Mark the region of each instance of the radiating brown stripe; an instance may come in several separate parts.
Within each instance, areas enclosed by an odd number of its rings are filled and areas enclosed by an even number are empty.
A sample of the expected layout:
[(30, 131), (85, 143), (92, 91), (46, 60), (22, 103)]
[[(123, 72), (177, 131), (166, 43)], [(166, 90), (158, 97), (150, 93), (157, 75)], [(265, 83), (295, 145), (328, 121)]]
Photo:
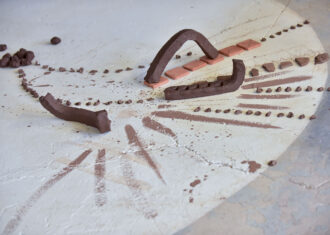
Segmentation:
[(104, 205), (104, 203), (105, 205), (107, 200), (105, 192), (106, 187), (105, 182), (105, 175), (106, 171), (105, 164), (105, 149), (101, 149), (103, 150), (99, 150), (95, 163), (94, 172), (96, 178), (95, 181), (95, 193), (96, 191), (95, 197), (95, 201), (96, 205), (100, 207)]
[(139, 211), (143, 214), (145, 218), (150, 219), (155, 218), (158, 214), (154, 209), (150, 208), (147, 198), (144, 195), (142, 191), (141, 186), (136, 182), (138, 182), (135, 178), (133, 170), (129, 162), (123, 157), (121, 158), (120, 159), (121, 167), (124, 179), (126, 180), (126, 183), (130, 190), (133, 196), (133, 201), (136, 206), (138, 211)]
[(291, 72), (291, 70), (287, 70), (289, 71), (283, 71), (269, 74), (265, 75), (257, 76), (251, 78), (247, 78), (243, 81), (245, 82), (249, 82), (254, 81), (261, 80), (269, 78), (274, 77), (285, 74)]
[(40, 187), (39, 187), (37, 191), (33, 193), (23, 206), (19, 208), (14, 217), (8, 223), (5, 228), (3, 232), (3, 234), (9, 234), (13, 233), (18, 226), (22, 219), (26, 214), (31, 207), (40, 199), (43, 194), (47, 192), (51, 187), (78, 166), (92, 151), (93, 150), (88, 150), (86, 151), (85, 151), (79, 156), (74, 160), (68, 164), (68, 166), (63, 168), (60, 172), (56, 174), (50, 179), (46, 182)]
[(243, 99), (279, 99), (292, 98), (297, 96), (294, 95), (285, 95), (287, 94), (279, 95), (262, 95), (246, 94), (241, 94), (241, 95), (237, 97)]
[(174, 138), (176, 138), (176, 136), (174, 132), (169, 128), (166, 127), (160, 123), (154, 120), (153, 120), (149, 117), (144, 117), (142, 120), (144, 126), (160, 133), (168, 135)]
[(293, 83), (301, 81), (304, 81), (312, 78), (312, 76), (297, 76), (295, 77), (290, 77), (283, 79), (279, 79), (262, 82), (249, 84), (248, 85), (244, 85), (243, 84), (242, 89), (248, 89), (265, 87), (281, 85), (286, 84)]
[(152, 114), (158, 117), (176, 119), (204, 122), (214, 123), (227, 124), (231, 125), (244, 126), (262, 128), (280, 128), (280, 127), (269, 125), (271, 124), (266, 124), (250, 122), (236, 120), (208, 117), (200, 115), (194, 115), (186, 113), (179, 111), (154, 111), (156, 112), (152, 112)]
[(138, 137), (136, 132), (132, 126), (131, 125), (127, 125), (126, 124), (125, 129), (129, 143), (129, 144), (133, 144), (139, 148), (141, 150), (137, 152), (137, 153), (145, 159), (149, 165), (155, 172), (159, 179), (161, 179), (162, 182), (166, 184), (163, 178), (160, 173), (158, 168), (148, 153), (144, 148)]
[(237, 105), (237, 107), (244, 108), (261, 109), (266, 109), (279, 110), (288, 109), (288, 107), (280, 106), (265, 105), (259, 104), (249, 104), (241, 103)]

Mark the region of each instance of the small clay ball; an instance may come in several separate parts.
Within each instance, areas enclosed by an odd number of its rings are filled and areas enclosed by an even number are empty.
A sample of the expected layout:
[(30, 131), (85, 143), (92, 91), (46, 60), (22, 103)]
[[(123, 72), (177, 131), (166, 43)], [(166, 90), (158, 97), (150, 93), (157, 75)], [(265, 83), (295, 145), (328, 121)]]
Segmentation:
[(60, 43), (61, 41), (61, 39), (60, 38), (55, 36), (56, 37), (51, 38), (51, 41), (50, 39), (51, 44), (56, 45)]

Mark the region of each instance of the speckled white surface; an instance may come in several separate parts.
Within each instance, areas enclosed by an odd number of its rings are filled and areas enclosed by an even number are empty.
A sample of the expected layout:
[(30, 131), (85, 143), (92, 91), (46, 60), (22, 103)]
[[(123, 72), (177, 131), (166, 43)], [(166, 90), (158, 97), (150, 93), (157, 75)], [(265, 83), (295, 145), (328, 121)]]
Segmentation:
[[(152, 91), (142, 84), (146, 69), (137, 69), (137, 65), (147, 65), (167, 38), (182, 28), (193, 28), (204, 33), (218, 49), (237, 43), (248, 38), (257, 39), (304, 21), (291, 10), (285, 10), (277, 20), (278, 11), (282, 11), (283, 5), (270, 1), (252, 1), (242, 7), (242, 1), (227, 2), (221, 5), (214, 1), (207, 4), (195, 2), (182, 2), (174, 7), (169, 3), (134, 3), (132, 10), (126, 10), (122, 1), (92, 5), (88, 2), (72, 2), (60, 1), (44, 3), (40, 2), (18, 5), (8, 1), (2, 3), (1, 15), (9, 24), (0, 27), (0, 32), (11, 53), (21, 47), (32, 49), (40, 63), (56, 67), (77, 68), (82, 66), (87, 70), (83, 75), (79, 74), (53, 72), (46, 76), (41, 76), (44, 71), (34, 66), (24, 68), (28, 80), (39, 77), (32, 82), (34, 86), (49, 84), (49, 87), (34, 87), (41, 95), (50, 92), (56, 97), (86, 103), (90, 97), (101, 102), (132, 99), (133, 105), (117, 105), (89, 107), (94, 110), (106, 108), (112, 121), (112, 132), (100, 135), (92, 128), (54, 118), (20, 88), (20, 81), (12, 69), (0, 70), (2, 91), (1, 134), (1, 190), (0, 198), (1, 214), (0, 229), (5, 232), (32, 234), (88, 233), (93, 234), (153, 234), (172, 233), (191, 223), (256, 178), (267, 166), (268, 161), (279, 157), (304, 129), (310, 120), (277, 118), (274, 111), (270, 118), (230, 114), (198, 113), (206, 116), (272, 124), (280, 129), (265, 129), (157, 118), (153, 118), (173, 130), (177, 136), (177, 140), (143, 127), (141, 120), (164, 103), (161, 89)], [(234, 57), (244, 59), (248, 70), (265, 62), (277, 62), (299, 56), (312, 57), (325, 50), (309, 24), (268, 41), (259, 48)], [(298, 114), (304, 113), (308, 117), (314, 113), (321, 99), (322, 93), (315, 91), (316, 87), (324, 86), (327, 75), (326, 64), (316, 66), (312, 63), (305, 67), (292, 66), (287, 74), (279, 76), (275, 79), (296, 76), (312, 76), (312, 80), (291, 84), (292, 87), (312, 85), (315, 90), (308, 93), (301, 92), (296, 98), (281, 100), (257, 100), (258, 104), (280, 105), (289, 107), (288, 111)], [(239, 103), (257, 103), (237, 98), (240, 94), (254, 94), (254, 89), (240, 89), (234, 93), (185, 101), (173, 101), (170, 109), (194, 114), (192, 110), (198, 106), (205, 108), (235, 109)], [(29, 204), (29, 197), (42, 185), (86, 149), (92, 149), (92, 153), (74, 170), (33, 202)], [(101, 207), (96, 205), (94, 165), (98, 149), (106, 149), (106, 203)], [(231, 60), (227, 57), (223, 62), (194, 72), (182, 80), (171, 82), (166, 86), (184, 84), (207, 79), (213, 80), (218, 74), (231, 74)], [(137, 154), (139, 150), (129, 145), (124, 128), (128, 124), (134, 127), (151, 157), (156, 163), (166, 183), (162, 182), (144, 160)], [(184, 57), (180, 60), (172, 60), (168, 68), (178, 66), (201, 56), (201, 51), (192, 43), (188, 43), (178, 53)], [(126, 175), (127, 171), (132, 171), (142, 193), (137, 195), (129, 186)], [(255, 173), (249, 173), (244, 160), (254, 160), (263, 166)], [(64, 41), (55, 47), (46, 43), (55, 33)], [(14, 7), (27, 20), (18, 22), (10, 12)], [(114, 70), (131, 66), (134, 70), (116, 74)], [(196, 178), (203, 180), (189, 193), (190, 185)], [(136, 100), (154, 97), (154, 101), (136, 104)], [(20, 218), (17, 226), (13, 228), (7, 225), (15, 218)], [(151, 219), (144, 215), (152, 210), (158, 215)], [(107, 67), (112, 71), (103, 77), (101, 72)], [(100, 71), (95, 75), (90, 75), (86, 72), (92, 69)], [(146, 15), (146, 5), (155, 11)], [(188, 50), (194, 52), (191, 57), (184, 56)], [(192, 196), (194, 203), (188, 202)], [(203, 181), (204, 174), (209, 176)]]

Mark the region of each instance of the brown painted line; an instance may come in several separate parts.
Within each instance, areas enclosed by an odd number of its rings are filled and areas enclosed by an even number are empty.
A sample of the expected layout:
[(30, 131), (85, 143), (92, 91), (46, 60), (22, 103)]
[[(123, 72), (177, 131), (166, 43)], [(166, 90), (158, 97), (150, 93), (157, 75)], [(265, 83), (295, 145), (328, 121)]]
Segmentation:
[(269, 105), (255, 104), (251, 104), (239, 103), (237, 106), (237, 107), (244, 108), (261, 109), (265, 109), (280, 110), (287, 109), (290, 107), (278, 106)]
[(165, 184), (166, 184), (157, 166), (144, 148), (138, 137), (136, 132), (132, 126), (130, 125), (126, 125), (125, 128), (126, 134), (129, 141), (129, 144), (133, 144), (139, 148), (141, 150), (137, 152), (137, 153), (145, 159), (149, 165), (154, 171), (160, 180)]
[(267, 124), (252, 122), (243, 121), (228, 119), (209, 117), (208, 117), (200, 115), (194, 115), (179, 111), (154, 111), (156, 112), (152, 112), (152, 114), (158, 117), (174, 119), (179, 119), (184, 120), (195, 121), (212, 123), (229, 124), (229, 125), (244, 126), (262, 128), (272, 128), (276, 129), (280, 127)]
[(290, 94), (286, 95), (287, 94), (280, 95), (282, 94), (274, 95), (262, 95), (246, 94), (242, 94), (236, 98), (247, 99), (280, 99), (293, 98), (297, 96), (295, 95), (288, 95)]
[(176, 134), (169, 128), (154, 120), (149, 117), (144, 117), (142, 120), (144, 126), (148, 128), (153, 130), (162, 134), (168, 135), (174, 138), (176, 138)]
[(142, 190), (140, 186), (137, 182), (138, 182), (135, 178), (134, 172), (131, 165), (130, 164), (125, 158), (120, 158), (120, 162), (123, 175), (123, 176), (126, 181), (126, 183), (130, 190), (132, 195), (133, 195), (134, 199), (133, 201), (137, 208), (136, 209), (143, 214), (146, 219), (150, 219), (154, 218), (158, 215), (157, 211), (151, 208), (148, 202), (148, 200), (144, 195)]
[(54, 175), (53, 176), (53, 177), (46, 182), (34, 192), (30, 198), (26, 201), (24, 205), (19, 208), (14, 217), (7, 224), (3, 232), (3, 234), (10, 234), (14, 232), (20, 223), (23, 218), (27, 213), (40, 198), (54, 185), (67, 175), (73, 170), (80, 165), (80, 164), (92, 151), (93, 150), (89, 150), (85, 151), (79, 156), (76, 159), (72, 161), (58, 173)]
[(243, 81), (245, 82), (249, 82), (254, 81), (261, 80), (269, 78), (276, 77), (281, 75), (286, 74), (292, 71), (293, 70), (285, 70), (287, 71), (283, 71), (269, 74), (257, 76), (249, 78), (247, 78)]
[[(127, 186), (125, 179), (122, 176), (112, 175), (108, 173), (108, 174), (105, 175), (105, 180), (113, 183), (122, 185)], [(95, 176), (95, 172), (94, 169), (86, 168), (81, 168), (76, 170), (79, 171), (84, 172), (93, 176)], [(137, 182), (141, 187), (144, 190), (149, 190), (151, 187), (151, 185), (144, 181), (141, 181), (141, 180)], [(144, 163), (142, 163), (136, 161), (136, 156), (134, 160), (133, 158), (134, 157), (127, 154), (125, 154), (125, 157), (129, 160), (142, 165), (143, 164), (143, 166), (147, 165), (144, 160), (139, 160)], [(60, 158), (55, 160), (58, 162), (63, 164), (67, 164), (71, 161), (65, 158)]]
[(103, 206), (107, 202), (107, 198), (105, 192), (106, 188), (105, 179), (106, 170), (105, 165), (105, 149), (101, 149), (103, 150), (99, 150), (98, 153), (95, 163), (94, 169), (95, 175), (95, 204), (99, 207)]
[(312, 76), (298, 76), (294, 77), (290, 77), (283, 79), (279, 79), (262, 82), (249, 84), (248, 85), (244, 85), (240, 88), (244, 89), (248, 89), (265, 87), (281, 85), (286, 84), (298, 82), (308, 80), (312, 78)]

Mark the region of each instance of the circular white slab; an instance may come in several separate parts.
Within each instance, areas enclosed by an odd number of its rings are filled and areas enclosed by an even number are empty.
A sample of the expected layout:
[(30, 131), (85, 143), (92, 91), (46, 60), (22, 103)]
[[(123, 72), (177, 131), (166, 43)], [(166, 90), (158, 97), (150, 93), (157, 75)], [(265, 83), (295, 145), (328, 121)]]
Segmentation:
[[(222, 3), (215, 1), (202, 2), (180, 1), (153, 2), (105, 1), (94, 3), (89, 1), (23, 2), (7, 2), (2, 3), (0, 13), (5, 22), (0, 28), (3, 42), (8, 44), (8, 52), (12, 53), (22, 47), (33, 50), (40, 64), (58, 68), (85, 68), (84, 74), (55, 71), (46, 76), (40, 66), (31, 66), (24, 68), (27, 78), (38, 93), (44, 96), (48, 91), (58, 98), (68, 99), (73, 103), (80, 101), (83, 107), (93, 110), (106, 109), (112, 122), (112, 132), (100, 134), (93, 128), (55, 118), (20, 87), (20, 81), (13, 69), (1, 69), (1, 123), (0, 127), (1, 151), (1, 186), (0, 203), (1, 213), (0, 228), (4, 233), (45, 234), (109, 234), (153, 234), (172, 233), (194, 221), (254, 179), (267, 168), (267, 161), (276, 159), (290, 145), (306, 126), (317, 107), (323, 93), (315, 89), (324, 86), (327, 74), (326, 64), (314, 65), (313, 57), (324, 50), (310, 25), (304, 25), (272, 39), (268, 36), (305, 20), (284, 6), (272, 1), (234, 1)], [(275, 86), (270, 94), (264, 92), (260, 95), (280, 94), (293, 96), (285, 99), (243, 99), (241, 94), (256, 95), (255, 89), (240, 89), (235, 92), (222, 95), (181, 101), (166, 102), (163, 97), (163, 89), (169, 86), (187, 84), (204, 80), (212, 81), (219, 75), (231, 74), (232, 66), (231, 57), (217, 64), (205, 67), (180, 80), (172, 80), (165, 86), (153, 91), (142, 83), (149, 64), (161, 46), (175, 33), (184, 28), (192, 28), (204, 34), (219, 49), (232, 45), (249, 38), (259, 41), (263, 36), (268, 38), (260, 47), (233, 57), (243, 59), (248, 71), (255, 66), (262, 75), (267, 74), (260, 66), (266, 62), (274, 62), (276, 66), (282, 61), (301, 56), (310, 57), (311, 61), (306, 67), (300, 67), (295, 64), (280, 75), (264, 79), (259, 82), (292, 77), (312, 76), (304, 81), (281, 85), (282, 89), (313, 86), (312, 92), (274, 92)], [(196, 115), (270, 125), (277, 128), (261, 128), (156, 117), (151, 112), (166, 112), (166, 109)], [(201, 51), (193, 42), (189, 42), (178, 52), (182, 59), (173, 59), (166, 69), (182, 65), (203, 55)], [(286, 107), (282, 110), (261, 110), (261, 116), (245, 114), (249, 108), (238, 108), (239, 104), (254, 104)], [(172, 136), (144, 127), (142, 121), (147, 116), (167, 127), (173, 132)], [(129, 142), (125, 130), (128, 125), (135, 130), (142, 148)], [(64, 168), (89, 148), (92, 152), (76, 167)], [(254, 161), (261, 164), (261, 168), (252, 173), (244, 161)], [(112, 104), (108, 106), (102, 102), (132, 99), (132, 104)], [(49, 45), (49, 39), (56, 35), (62, 38), (62, 43), (56, 46)], [(294, 118), (277, 117), (278, 112), (294, 112)], [(97, 152), (105, 148), (105, 170), (102, 166), (102, 158)], [(92, 103), (99, 99), (102, 104), (86, 107), (89, 97)], [(198, 179), (202, 182), (193, 187), (189, 184)], [(131, 66), (132, 71), (114, 72)], [(93, 76), (87, 72), (94, 69), (99, 71)], [(302, 120), (297, 119), (299, 114), (305, 114), (306, 118)], [(242, 110), (243, 114), (234, 115), (236, 109)], [(271, 117), (264, 117), (267, 111), (272, 111)], [(199, 114), (192, 111), (197, 107), (201, 107)], [(110, 69), (110, 73), (103, 74), (103, 69)], [(214, 113), (215, 109), (222, 109), (221, 113)], [(230, 113), (223, 113), (224, 109), (231, 109)], [(187, 51), (192, 51), (192, 56), (186, 56)], [(158, 108), (166, 103), (170, 107)], [(212, 112), (203, 112), (207, 108), (211, 108)], [(136, 102), (143, 98), (143, 105)], [(144, 70), (137, 67), (144, 64)], [(246, 81), (243, 85), (254, 83)]]

